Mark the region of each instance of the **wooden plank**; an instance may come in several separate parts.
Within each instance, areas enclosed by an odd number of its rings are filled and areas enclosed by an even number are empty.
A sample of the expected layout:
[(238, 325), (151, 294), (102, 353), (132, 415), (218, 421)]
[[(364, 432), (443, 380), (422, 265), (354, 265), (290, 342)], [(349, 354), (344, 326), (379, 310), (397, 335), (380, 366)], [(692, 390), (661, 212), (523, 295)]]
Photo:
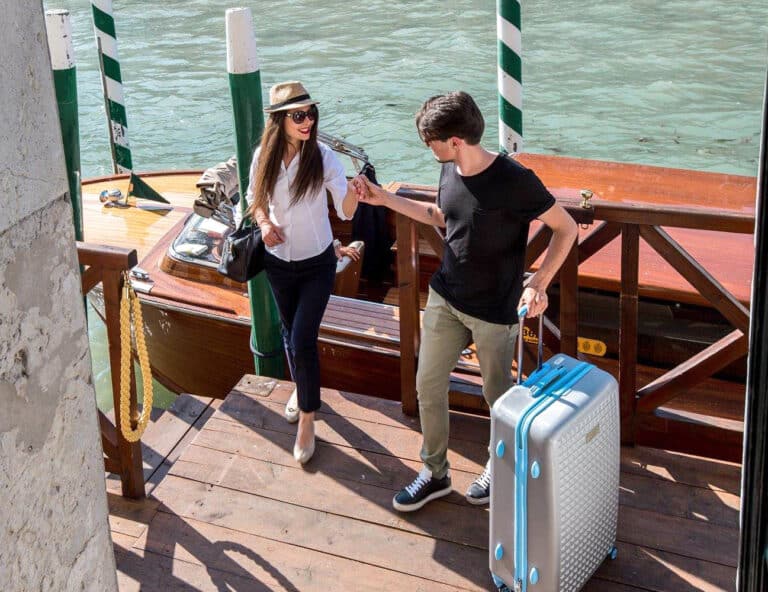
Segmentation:
[(675, 397), (681, 392), (693, 387), (731, 363), (741, 358), (747, 353), (748, 339), (740, 330), (735, 330), (686, 361), (640, 389), (637, 394), (637, 412), (650, 412)]
[(582, 592), (644, 592), (648, 589), (630, 586), (593, 577), (592, 579), (588, 581), (582, 589)]
[(648, 589), (630, 586), (593, 577), (582, 589), (582, 592), (644, 592)]
[(600, 579), (636, 587), (653, 592), (713, 592), (734, 591), (736, 570), (730, 567), (684, 556), (630, 544), (618, 542), (618, 559), (605, 561), (598, 569), (594, 577)]
[[(744, 384), (712, 378), (708, 378), (686, 391), (678, 394), (665, 406), (701, 414), (743, 421), (745, 388)], [(638, 384), (648, 384), (663, 374), (663, 369), (646, 366), (638, 364), (637, 373)], [(617, 377), (619, 370), (619, 361), (582, 354), (585, 359)]]
[(621, 273), (619, 351), (619, 388), (621, 427), (621, 444), (634, 444), (634, 429), (636, 397), (637, 337), (638, 294), (639, 235), (638, 226), (623, 223), (621, 241), (622, 245), (621, 262)]
[(216, 411), (223, 401), (219, 400), (212, 400), (203, 412), (197, 418), (156, 469), (147, 481), (147, 494), (150, 495), (154, 489), (168, 473), (173, 464), (179, 459), (181, 455), (195, 438), (208, 420)]
[(621, 225), (617, 223), (612, 223), (603, 221), (578, 243), (578, 259), (580, 264), (587, 260), (610, 243), (621, 234)]
[[(356, 451), (365, 456), (380, 462), (383, 455), (394, 458), (400, 463), (407, 461), (417, 463), (416, 473), (420, 467), (421, 434), (408, 430), (387, 428), (359, 420), (334, 420), (334, 416), (326, 416), (323, 421), (315, 422), (317, 441), (317, 456), (328, 454), (334, 457), (341, 453), (334, 451), (334, 447), (342, 449), (344, 454), (352, 454)], [(195, 444), (251, 456), (255, 454), (264, 460), (271, 460), (261, 457), (262, 451), (255, 451), (260, 446), (267, 446), (265, 440), (278, 443), (289, 453), (292, 449), (296, 431), (295, 425), (288, 424), (282, 416), (269, 411), (251, 420), (240, 423), (222, 420), (215, 416), (208, 420), (206, 429), (198, 435)], [(448, 458), (453, 470), (467, 472), (476, 476), (481, 472), (488, 458), (487, 444), (453, 440), (449, 444)], [(395, 481), (396, 489), (402, 488), (402, 483)], [(408, 480), (416, 476), (408, 473)], [(291, 464), (289, 455), (286, 464)]]
[(403, 412), (409, 415), (416, 415), (418, 407), (415, 382), (417, 359), (420, 343), (420, 321), (418, 266), (418, 237), (415, 223), (402, 214), (396, 214), (396, 221), (398, 285), (400, 292), (400, 387)]
[[(422, 467), (421, 461), (398, 459), (389, 455), (361, 451), (350, 449), (340, 451), (320, 441), (316, 456), (312, 458), (313, 468), (337, 479), (363, 483), (389, 489), (392, 495), (414, 479)], [(294, 467), (296, 462), (292, 459), (293, 435), (276, 433), (242, 426), (220, 425), (209, 425), (195, 440), (194, 446), (218, 451), (284, 466)], [(451, 473), (454, 492), (440, 500), (448, 503), (465, 504), (463, 494), (480, 471), (467, 472), (453, 468)], [(172, 474), (190, 470), (182, 464), (183, 457), (170, 469)]]
[[(369, 592), (379, 592), (383, 590), (404, 590), (445, 592), (457, 589), (433, 581), (427, 571), (416, 577), (339, 556), (332, 547), (319, 551), (261, 537), (245, 532), (162, 513), (153, 523), (152, 528), (138, 544), (145, 552), (145, 558), (155, 555), (173, 561), (173, 570), (166, 562), (165, 575), (157, 580), (158, 588), (143, 588), (142, 590), (165, 590), (168, 585), (194, 577), (203, 569), (211, 571), (211, 585), (206, 580), (189, 582), (196, 587), (181, 590), (223, 590), (254, 591), (283, 590), (291, 592), (342, 590)], [(180, 589), (171, 585), (172, 590)]]
[(716, 280), (714, 276), (695, 259), (662, 228), (655, 226), (644, 226), (640, 227), (641, 236), (650, 245), (681, 275), (697, 289), (711, 304), (715, 308), (738, 329), (745, 334), (749, 332), (749, 309), (743, 305)]
[(644, 475), (622, 471), (620, 477), (620, 505), (629, 507), (692, 520), (698, 520), (705, 524), (711, 524), (733, 528), (738, 528), (740, 503), (739, 496), (727, 492), (660, 479), (656, 476)]
[(739, 529), (735, 528), (705, 523), (699, 520), (690, 520), (656, 512), (634, 508), (622, 505), (619, 510), (618, 533), (618, 540), (651, 549), (669, 552), (692, 558), (735, 568), (737, 564), (737, 553), (739, 541)]
[[(194, 592), (212, 592), (224, 589), (229, 590), (264, 592), (268, 590), (287, 590), (296, 592), (297, 588), (281, 586), (278, 582), (274, 588), (266, 587), (262, 582), (242, 573), (231, 573), (176, 559), (172, 555), (156, 553), (135, 547), (128, 537), (113, 533), (113, 540), (117, 571), (118, 589), (122, 592), (159, 592), (163, 591)], [(224, 548), (218, 548), (217, 552), (224, 557)], [(272, 580), (266, 579), (271, 584)]]
[[(419, 419), (403, 413), (399, 402), (330, 389), (321, 388), (322, 406), (318, 412), (319, 416), (326, 414), (338, 415), (350, 419), (358, 419), (389, 426), (404, 427), (414, 430), (419, 430)], [(450, 415), (450, 433), (452, 439), (476, 442), (483, 444), (489, 441), (489, 428), (488, 419), (453, 411)], [(264, 398), (252, 392), (251, 380), (259, 378), (248, 374), (238, 385), (236, 389), (230, 394), (222, 407), (218, 418), (229, 416), (238, 421), (251, 412), (254, 404), (253, 397)], [(280, 380), (268, 396), (269, 402), (280, 405), (287, 403), (293, 388), (293, 383)], [(254, 390), (259, 382), (254, 382)]]
[(145, 531), (148, 525), (157, 512), (159, 502), (151, 498), (136, 500), (125, 498), (115, 493), (108, 492), (107, 496), (109, 515), (110, 530), (113, 534), (117, 533), (137, 539)]
[(117, 460), (118, 456), (117, 438), (117, 434), (115, 426), (105, 414), (100, 410), (98, 410), (98, 415), (103, 453), (109, 458)]
[(437, 542), (429, 538), (368, 522), (363, 522), (222, 488), (168, 476), (153, 493), (163, 504), (161, 511), (289, 544), (306, 549), (322, 552), (332, 549), (334, 554), (360, 562), (418, 577), (428, 573), (430, 578), (445, 585), (469, 589), (482, 590), (488, 585), (487, 551), (443, 541)]
[(81, 276), (81, 289), (83, 296), (89, 293), (101, 280), (101, 276), (103, 271), (101, 267), (92, 265), (84, 269)]
[[(421, 511), (408, 515), (392, 511), (391, 501), (398, 488), (371, 483), (369, 479), (363, 479), (357, 462), (340, 453), (334, 455), (335, 463), (348, 465), (340, 470), (326, 462), (309, 473), (295, 463), (279, 464), (192, 445), (173, 467), (172, 475), (211, 484), (286, 503), (419, 534), (487, 550), (488, 544), (488, 508), (437, 500), (429, 504)], [(411, 469), (398, 468), (398, 475), (403, 475), (403, 482)], [(351, 479), (339, 475), (351, 475)]]
[[(444, 244), (444, 236), (438, 227), (424, 224), (418, 224), (418, 235), (424, 239), (428, 244), (432, 252), (438, 259), (442, 259)], [(422, 252), (420, 247), (420, 252)]]
[(637, 414), (636, 419), (636, 440), (638, 444), (676, 450), (707, 457), (737, 462), (742, 458), (742, 446), (743, 432), (732, 427), (740, 423), (727, 420), (668, 410), (659, 407), (653, 414)]
[(170, 407), (163, 412), (157, 420), (149, 425), (142, 438), (142, 451), (144, 462), (144, 473), (145, 481), (150, 481), (153, 474), (185, 435), (211, 404), (212, 398), (182, 393), (175, 399)]
[[(332, 444), (409, 459), (419, 460), (419, 451), (421, 447), (421, 434), (408, 427), (395, 429), (362, 419), (353, 419), (333, 414), (324, 414), (322, 422), (316, 422), (316, 432), (318, 437)], [(220, 416), (229, 415), (244, 426), (253, 427), (284, 433), (295, 433), (295, 426), (287, 423), (283, 416), (281, 404), (273, 405), (263, 401), (261, 405), (257, 403), (236, 413), (225, 403), (220, 410), (210, 421), (219, 420)], [(485, 464), (488, 454), (489, 425), (486, 420), (486, 435), (483, 441), (461, 439), (461, 430), (456, 429), (451, 440), (451, 453), (456, 457), (451, 466), (471, 471)], [(327, 402), (321, 409), (327, 407)]]
[(575, 243), (570, 250), (558, 273), (560, 292), (560, 352), (573, 357), (577, 357), (578, 333), (578, 253)]
[[(119, 370), (121, 362), (119, 304), (123, 281), (119, 273), (112, 271), (105, 274), (102, 279), (110, 366), (115, 415), (115, 425), (119, 427), (121, 410), (119, 397), (121, 392), (121, 376)], [(145, 495), (144, 483), (142, 467), (142, 455), (140, 442), (127, 442), (118, 428), (116, 441), (118, 452), (116, 459), (119, 464), (118, 472), (121, 476), (123, 495), (130, 498), (139, 499)], [(130, 390), (130, 400), (129, 407), (133, 415), (130, 419), (135, 421), (137, 413), (135, 381), (131, 379)], [(133, 252), (133, 262), (135, 265), (135, 252)], [(114, 471), (115, 467), (110, 467), (109, 471)]]
[(529, 237), (526, 248), (525, 269), (528, 269), (544, 252), (548, 246), (552, 236), (552, 230), (547, 226), (542, 224), (533, 232), (533, 236)]
[(623, 447), (621, 457), (621, 472), (650, 476), (658, 479), (700, 487), (716, 492), (725, 492), (738, 496), (740, 492), (741, 478), (741, 466), (735, 463), (700, 457), (678, 452), (673, 452), (638, 446), (636, 447)]

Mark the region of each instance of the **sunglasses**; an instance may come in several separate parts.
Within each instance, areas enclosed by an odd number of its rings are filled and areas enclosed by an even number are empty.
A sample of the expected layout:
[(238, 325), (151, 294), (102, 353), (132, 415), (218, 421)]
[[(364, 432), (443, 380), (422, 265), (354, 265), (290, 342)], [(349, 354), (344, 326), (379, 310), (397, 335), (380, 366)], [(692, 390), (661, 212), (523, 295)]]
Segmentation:
[(290, 117), (295, 124), (302, 124), (307, 118), (310, 121), (314, 122), (317, 118), (318, 113), (316, 108), (314, 106), (306, 111), (295, 111), (286, 115)]

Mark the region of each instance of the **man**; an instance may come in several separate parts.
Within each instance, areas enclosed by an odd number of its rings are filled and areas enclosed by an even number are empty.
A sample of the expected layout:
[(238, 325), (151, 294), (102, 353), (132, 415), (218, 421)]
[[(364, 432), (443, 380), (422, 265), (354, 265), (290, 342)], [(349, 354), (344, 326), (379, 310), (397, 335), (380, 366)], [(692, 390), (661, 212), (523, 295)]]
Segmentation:
[[(490, 152), (479, 145), (484, 129), (484, 119), (472, 97), (462, 91), (428, 98), (416, 116), (417, 131), (442, 167), (436, 204), (420, 202), (400, 197), (361, 179), (357, 188), (361, 201), (384, 206), (420, 222), (446, 228), (442, 264), (431, 280), (423, 327), (416, 382), (423, 439), (421, 454), (424, 466), (416, 479), (393, 498), (393, 507), (404, 512), (417, 510), (431, 500), (450, 494), (451, 484), (447, 457), (449, 418), (448, 394), (450, 375), (470, 338), (476, 345), (483, 382), (483, 394), (490, 407), (512, 384), (511, 368), (518, 327), (517, 309), (527, 304), (529, 318), (543, 313), (547, 306), (546, 289), (560, 267), (577, 236), (576, 224), (533, 173), (506, 155)], [(535, 275), (523, 286), (524, 261), (530, 221), (538, 218), (553, 231), (544, 260)], [(470, 486), (465, 496), (471, 504), (485, 504), (489, 502), (491, 478), (487, 463), (484, 471)]]

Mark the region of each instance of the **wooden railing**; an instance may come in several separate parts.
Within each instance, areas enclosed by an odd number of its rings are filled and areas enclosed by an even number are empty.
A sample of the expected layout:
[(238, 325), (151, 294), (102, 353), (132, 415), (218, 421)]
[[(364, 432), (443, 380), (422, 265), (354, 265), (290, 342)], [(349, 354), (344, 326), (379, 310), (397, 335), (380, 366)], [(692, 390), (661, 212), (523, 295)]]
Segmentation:
[[(120, 403), (120, 300), (123, 287), (123, 272), (135, 266), (138, 261), (136, 250), (130, 250), (114, 247), (95, 245), (78, 242), (77, 248), (80, 265), (84, 267), (82, 278), (82, 291), (84, 295), (100, 283), (102, 283), (109, 352), (115, 420), (114, 425), (104, 413), (98, 410), (104, 456), (105, 470), (120, 475), (123, 496), (136, 499), (144, 497), (145, 493), (141, 445), (140, 441), (132, 443), (124, 438), (119, 428), (121, 416)], [(139, 415), (133, 370), (131, 370), (130, 402), (129, 406), (132, 426), (134, 429)]]
[[(573, 356), (586, 357), (578, 353), (578, 304), (579, 266), (620, 237), (620, 276), (613, 287), (619, 298), (619, 331), (618, 364), (605, 368), (617, 375), (620, 395), (622, 444), (639, 444), (737, 461), (741, 459), (742, 434), (737, 422), (694, 413), (672, 411), (664, 407), (670, 400), (698, 385), (748, 353), (749, 310), (667, 232), (666, 227), (749, 234), (754, 230), (754, 214), (665, 206), (652, 206), (595, 200), (585, 205), (577, 199), (558, 196), (558, 200), (580, 224), (592, 224), (593, 228), (571, 251), (559, 274), (559, 327), (546, 318), (544, 342), (548, 349)], [(733, 325), (731, 333), (638, 389), (638, 304), (641, 296), (639, 278), (641, 238), (693, 287), (699, 296)], [(436, 228), (417, 223), (401, 215), (396, 218), (402, 361), (401, 384), (403, 411), (409, 414), (417, 413), (415, 374), (420, 336), (419, 317), (419, 238), (426, 240), (438, 258), (442, 253), (442, 236)], [(526, 266), (531, 267), (547, 248), (551, 232), (542, 225), (529, 239)], [(400, 187), (397, 194), (421, 200), (434, 200), (435, 191), (422, 187)], [(591, 358), (598, 365), (606, 365), (608, 361)]]

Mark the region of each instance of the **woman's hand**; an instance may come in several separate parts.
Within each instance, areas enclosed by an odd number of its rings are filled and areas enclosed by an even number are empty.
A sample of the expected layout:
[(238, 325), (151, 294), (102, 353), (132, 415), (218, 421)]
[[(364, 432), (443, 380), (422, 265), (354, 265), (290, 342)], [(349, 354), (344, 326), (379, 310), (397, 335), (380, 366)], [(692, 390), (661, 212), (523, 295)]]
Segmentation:
[(358, 261), (360, 258), (360, 254), (358, 250), (354, 247), (346, 246), (340, 246), (339, 249), (340, 258), (344, 256), (348, 257), (353, 261)]
[(282, 230), (279, 226), (272, 223), (272, 222), (268, 220), (259, 224), (262, 235), (262, 239), (265, 245), (269, 247), (273, 247), (284, 242), (285, 240)]

